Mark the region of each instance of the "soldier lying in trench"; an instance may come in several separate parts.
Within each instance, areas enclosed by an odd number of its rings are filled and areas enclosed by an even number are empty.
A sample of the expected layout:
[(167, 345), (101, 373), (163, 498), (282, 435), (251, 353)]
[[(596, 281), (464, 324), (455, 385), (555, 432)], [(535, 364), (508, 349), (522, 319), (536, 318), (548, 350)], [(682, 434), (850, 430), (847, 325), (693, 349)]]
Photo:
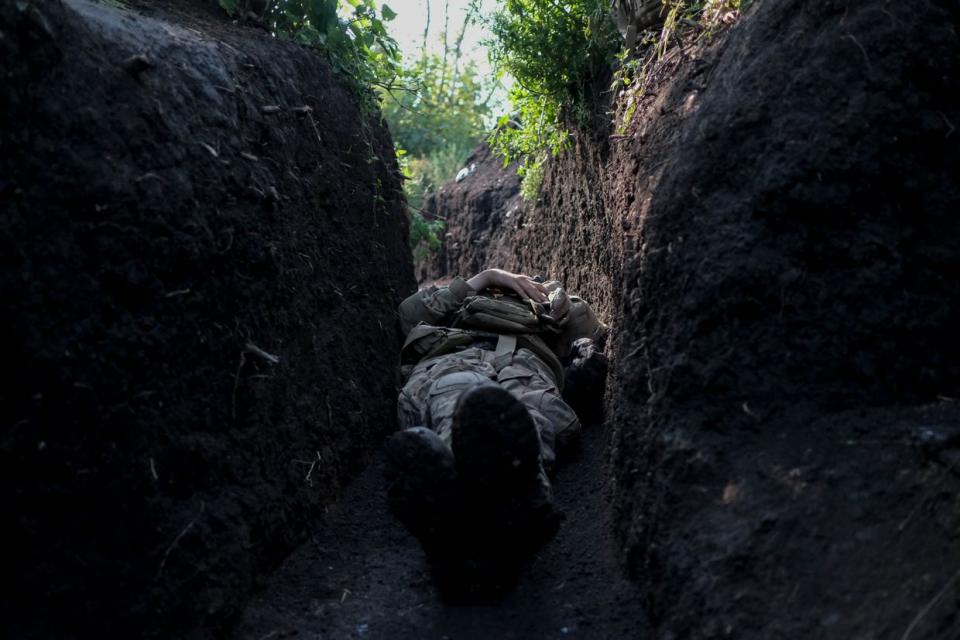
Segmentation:
[(580, 421), (571, 404), (583, 412), (596, 408), (602, 400), (607, 365), (601, 349), (607, 330), (584, 300), (567, 294), (559, 282), (547, 282), (498, 269), (488, 269), (469, 279), (455, 278), (448, 286), (424, 288), (400, 303), (400, 321), (407, 338), (401, 356), (404, 385), (397, 404), (401, 429), (387, 442), (389, 502), (398, 519), (418, 538), (433, 561), (481, 544), (493, 548), (504, 542), (520, 555), (534, 549), (555, 534), (560, 518), (551, 501), (550, 475), (559, 449), (569, 444), (580, 431)]

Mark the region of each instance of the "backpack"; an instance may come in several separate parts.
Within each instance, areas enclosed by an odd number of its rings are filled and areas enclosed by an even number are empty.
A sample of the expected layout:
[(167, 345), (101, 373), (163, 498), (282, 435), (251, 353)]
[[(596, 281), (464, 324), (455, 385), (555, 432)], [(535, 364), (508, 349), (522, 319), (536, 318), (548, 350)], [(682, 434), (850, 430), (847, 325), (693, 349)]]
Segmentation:
[[(453, 313), (447, 328), (420, 323), (409, 332), (401, 352), (402, 374), (406, 379), (416, 364), (422, 360), (458, 351), (473, 344), (480, 338), (497, 343), (498, 354), (501, 346), (508, 348), (504, 355), (525, 347), (539, 357), (552, 370), (558, 390), (563, 388), (564, 372), (562, 363), (547, 342), (562, 332), (562, 326), (549, 313), (552, 304), (539, 304), (511, 294), (488, 294), (467, 296), (458, 310)], [(565, 311), (566, 298), (562, 297), (560, 307)], [(509, 363), (509, 358), (505, 358), (504, 366)], [(494, 363), (498, 371), (501, 365)]]
[(559, 334), (562, 330), (558, 322), (549, 315), (550, 306), (536, 303), (530, 300), (523, 300), (513, 295), (475, 295), (466, 297), (454, 316), (451, 326), (455, 328), (473, 329), (500, 334), (532, 334), (536, 335)]

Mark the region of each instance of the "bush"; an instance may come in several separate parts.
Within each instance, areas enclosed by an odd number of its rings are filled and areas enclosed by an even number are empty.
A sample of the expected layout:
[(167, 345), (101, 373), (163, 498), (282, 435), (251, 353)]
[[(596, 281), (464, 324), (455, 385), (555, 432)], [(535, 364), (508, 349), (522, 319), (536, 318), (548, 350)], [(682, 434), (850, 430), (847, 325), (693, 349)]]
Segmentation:
[(411, 210), (410, 215), (409, 243), (413, 251), (415, 260), (421, 261), (430, 253), (439, 249), (441, 244), (439, 236), (445, 225), (442, 220), (426, 220), (419, 211)]
[(458, 34), (448, 33), (449, 22), (444, 15), (444, 30), (441, 34), (444, 46), (442, 55), (427, 52), (427, 34), (419, 58), (413, 63), (405, 66), (402, 73), (402, 89), (383, 89), (383, 113), (398, 149), (398, 157), (405, 179), (404, 188), (410, 209), (410, 243), (415, 259), (421, 260), (440, 247), (439, 234), (445, 226), (442, 220), (426, 220), (421, 210), (426, 194), (436, 190), (445, 182), (453, 178), (484, 135), (490, 111), (489, 103), (494, 84), (482, 77), (473, 62), (463, 61), (462, 43), (465, 31), (475, 19), (475, 9), (467, 12)]
[(525, 191), (535, 195), (534, 178), (542, 175), (541, 164), (549, 154), (556, 154), (568, 143), (570, 127), (586, 126), (590, 112), (590, 85), (597, 76), (610, 69), (621, 46), (621, 40), (611, 17), (609, 0), (576, 0), (560, 3), (553, 0), (505, 0), (489, 22), (493, 38), (489, 43), (492, 60), (500, 72), (509, 73), (516, 81), (510, 96), (514, 116), (501, 118), (491, 138), (492, 148), (507, 161), (519, 161), (525, 181), (530, 181)]
[(451, 59), (425, 53), (418, 62), (402, 71), (405, 89), (384, 91), (383, 112), (397, 146), (406, 156), (404, 171), (406, 178), (405, 189), (411, 206), (420, 209), (425, 193), (434, 191), (445, 182), (452, 179), (485, 133), (485, 118), (491, 113), (486, 98), (490, 93), (490, 87), (482, 81), (474, 63), (469, 62), (461, 67)]
[(483, 83), (473, 62), (456, 67), (437, 54), (426, 54), (414, 64), (404, 68), (402, 74), (404, 89), (384, 92), (383, 112), (396, 142), (414, 156), (425, 156), (445, 146), (472, 147), (484, 133), (484, 119), (490, 112), (484, 96), (489, 93), (489, 87)]
[[(335, 71), (352, 86), (367, 111), (376, 107), (376, 97), (371, 88), (378, 86), (392, 86), (400, 73), (400, 51), (397, 44), (387, 31), (385, 24), (396, 16), (387, 4), (378, 9), (376, 0), (267, 0), (262, 11), (256, 18), (269, 28), (275, 36), (287, 38), (315, 47), (325, 52)], [(230, 15), (241, 13), (249, 4), (243, 0), (218, 0), (221, 7)]]
[[(638, 76), (643, 77), (650, 61), (662, 57), (682, 25), (693, 26), (701, 33), (709, 36), (717, 26), (728, 23), (750, 4), (752, 0), (650, 0), (662, 2), (663, 25), (658, 34), (647, 30), (639, 45), (647, 50), (639, 59), (632, 59), (633, 51), (622, 51), (623, 42), (613, 22), (609, 0), (574, 0), (567, 2), (552, 0), (504, 0), (490, 21), (493, 39), (489, 42), (491, 57), (500, 72), (509, 74), (516, 80), (510, 96), (513, 114), (501, 118), (490, 140), (493, 148), (506, 162), (519, 161), (524, 199), (536, 198), (544, 171), (544, 163), (567, 146), (571, 129), (587, 126), (592, 108), (590, 86), (603, 72), (618, 68), (614, 88), (630, 85)], [(624, 120), (629, 123), (635, 103), (628, 111)]]

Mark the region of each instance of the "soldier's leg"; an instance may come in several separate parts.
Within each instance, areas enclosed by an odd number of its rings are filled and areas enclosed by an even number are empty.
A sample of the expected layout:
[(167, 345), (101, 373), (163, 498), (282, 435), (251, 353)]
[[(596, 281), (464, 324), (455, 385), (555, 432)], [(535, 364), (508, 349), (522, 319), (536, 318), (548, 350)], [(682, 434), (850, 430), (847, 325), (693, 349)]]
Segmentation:
[(472, 386), (460, 395), (453, 414), (453, 448), (460, 481), (467, 502), (476, 506), (480, 519), (476, 520), (473, 532), (505, 553), (522, 557), (551, 538), (558, 529), (561, 516), (552, 503), (550, 485), (543, 467), (543, 448), (534, 415), (518, 397), (498, 383)]
[(453, 528), (459, 520), (460, 498), (458, 494), (457, 472), (451, 444), (453, 406), (462, 390), (478, 384), (496, 385), (491, 379), (496, 373), (492, 366), (484, 363), (484, 356), (480, 349), (468, 350), (423, 361), (413, 370), (398, 399), (398, 417), (402, 430), (391, 437), (386, 446), (387, 460), (388, 500), (391, 508), (403, 524), (426, 546), (436, 550), (458, 536)]
[(580, 430), (580, 423), (573, 409), (564, 402), (548, 368), (533, 353), (526, 349), (520, 349), (515, 353), (511, 364), (501, 369), (497, 378), (500, 385), (509, 391), (523, 403), (535, 421), (541, 440), (541, 454), (545, 470), (551, 470), (555, 462), (557, 448), (568, 444)]
[(475, 348), (430, 359), (418, 364), (398, 397), (398, 415), (401, 428), (424, 426), (437, 433), (449, 447), (452, 443), (452, 417), (454, 408), (459, 397), (466, 389), (478, 385), (493, 385), (497, 374), (491, 363), (490, 351)]
[[(457, 452), (454, 462), (456, 481), (438, 480), (438, 476), (426, 476), (418, 470), (433, 466), (418, 460), (404, 467), (399, 477), (408, 476), (416, 481), (391, 484), (391, 505), (411, 531), (426, 530), (430, 535), (418, 535), (425, 543), (439, 538), (462, 539), (478, 533), (480, 539), (496, 539), (495, 532), (484, 528), (496, 523), (498, 535), (508, 537), (516, 551), (540, 544), (556, 531), (560, 519), (550, 500), (549, 484), (542, 472), (539, 427), (536, 420), (549, 420), (542, 412), (536, 419), (527, 407), (540, 408), (544, 402), (521, 401), (522, 394), (510, 392), (496, 381), (495, 354), (490, 350), (468, 349), (464, 351), (422, 362), (413, 371), (398, 400), (400, 423), (405, 430), (391, 439), (395, 451), (403, 451), (402, 444), (421, 452), (439, 447)], [(439, 484), (459, 487), (462, 493), (459, 498), (428, 502), (423, 496), (433, 494)], [(471, 524), (455, 533), (448, 527), (459, 521)], [(544, 426), (544, 431), (550, 438), (555, 430)], [(532, 373), (525, 368), (521, 375), (528, 376)], [(402, 509), (407, 504), (416, 508)]]
[[(429, 552), (442, 554), (463, 545), (471, 549), (486, 545), (494, 536), (491, 526), (502, 533), (512, 528), (546, 539), (556, 528), (548, 494), (540, 494), (525, 480), (524, 469), (539, 472), (539, 442), (535, 424), (523, 404), (496, 382), (493, 351), (475, 348), (418, 363), (398, 399), (398, 414), (403, 430), (392, 437), (387, 446), (389, 480), (388, 497), (392, 509), (404, 525), (422, 541)], [(520, 539), (520, 531), (512, 531), (511, 538)], [(514, 458), (523, 463), (513, 465)]]

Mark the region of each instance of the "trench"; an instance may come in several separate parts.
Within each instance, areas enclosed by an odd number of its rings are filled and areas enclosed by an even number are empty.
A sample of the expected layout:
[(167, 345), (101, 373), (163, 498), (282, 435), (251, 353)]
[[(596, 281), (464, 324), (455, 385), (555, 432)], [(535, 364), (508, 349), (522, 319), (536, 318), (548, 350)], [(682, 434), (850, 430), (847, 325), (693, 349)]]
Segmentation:
[(420, 546), (388, 513), (380, 455), (310, 529), (310, 540), (295, 551), (251, 599), (232, 635), (237, 638), (291, 637), (484, 639), (493, 637), (509, 639), (544, 638), (650, 638), (650, 631), (634, 585), (623, 573), (613, 540), (607, 474), (609, 431), (603, 424), (586, 426), (578, 454), (559, 468), (554, 483), (556, 503), (566, 516), (558, 534), (525, 563), (514, 583), (477, 602), (449, 602), (436, 588)]
[[(0, 607), (10, 637), (461, 638), (957, 638), (960, 630), (957, 532), (960, 526), (960, 258), (960, 163), (955, 132), (960, 123), (960, 14), (954, 2), (758, 0), (738, 23), (718, 34), (681, 43), (635, 84), (597, 105), (591, 127), (548, 165), (538, 199), (522, 203), (515, 174), (481, 147), (469, 162), (477, 171), (427, 200), (426, 211), (452, 210), (441, 250), (414, 265), (407, 242), (406, 206), (389, 134), (315, 53), (241, 23), (226, 23), (215, 4), (182, 0), (21, 0), (0, 5), (0, 57), (5, 83), (0, 99), (0, 231), (3, 370), (0, 482), (11, 491), (13, 580)], [(386, 510), (381, 444), (396, 426), (396, 305), (422, 281), (492, 266), (553, 276), (587, 299), (613, 328), (605, 423), (585, 426), (581, 444), (556, 473), (556, 501), (566, 516), (560, 530), (495, 597), (452, 602), (436, 589), (422, 551)]]
[[(470, 604), (449, 602), (436, 590), (421, 550), (386, 511), (380, 444), (395, 427), (395, 308), (415, 287), (399, 180), (386, 131), (367, 124), (361, 106), (312, 52), (241, 25), (226, 24), (216, 9), (185, 1), (63, 2), (4, 5), (0, 19), (4, 57), (15, 61), (3, 103), (3, 157), (4, 253), (12, 261), (3, 283), (10, 371), (29, 371), (4, 396), (16, 427), (3, 435), (4, 475), (15, 491), (16, 543), (25, 550), (12, 570), (25, 584), (2, 608), (12, 634), (22, 638), (116, 633), (160, 637), (491, 637), (636, 637), (648, 628), (633, 585), (620, 570), (609, 503), (609, 428), (590, 424), (576, 453), (557, 473), (557, 501), (567, 517), (558, 536), (539, 551), (499, 596)], [(73, 542), (61, 545), (59, 532), (70, 529)], [(43, 601), (60, 614), (40, 616)]]

